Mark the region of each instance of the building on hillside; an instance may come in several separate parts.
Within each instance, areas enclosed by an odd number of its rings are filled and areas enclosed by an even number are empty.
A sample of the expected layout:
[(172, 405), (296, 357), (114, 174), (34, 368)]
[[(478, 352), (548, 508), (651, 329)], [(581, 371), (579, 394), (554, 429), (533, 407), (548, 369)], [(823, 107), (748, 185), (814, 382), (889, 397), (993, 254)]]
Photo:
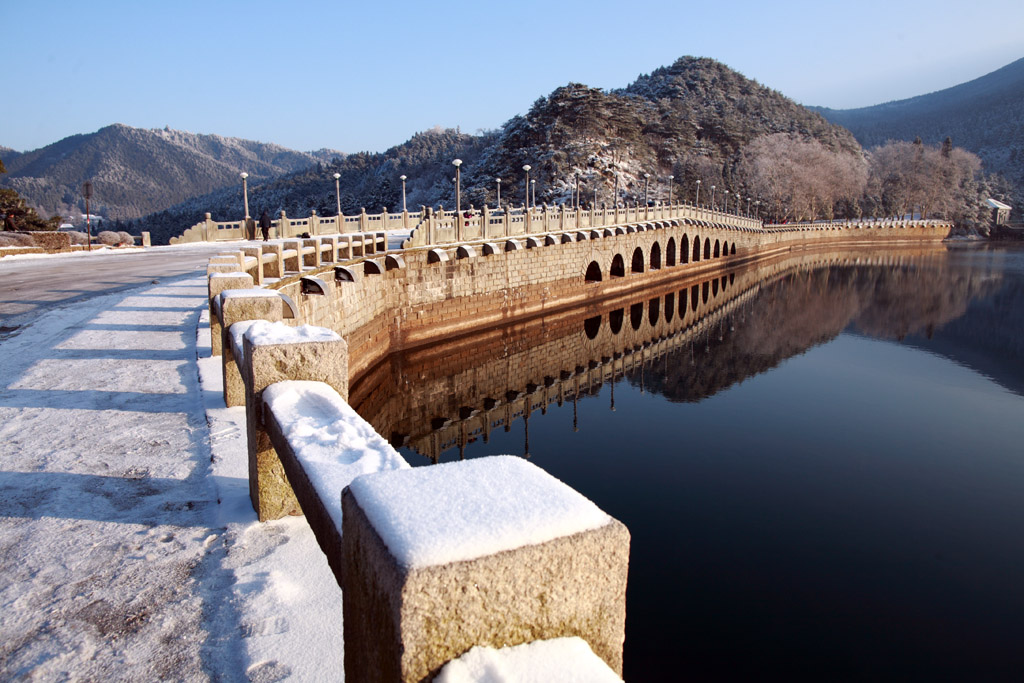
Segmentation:
[(991, 198), (988, 198), (985, 204), (990, 208), (991, 218), (993, 225), (1003, 225), (1009, 222), (1009, 217), (1012, 207), (1008, 205)]

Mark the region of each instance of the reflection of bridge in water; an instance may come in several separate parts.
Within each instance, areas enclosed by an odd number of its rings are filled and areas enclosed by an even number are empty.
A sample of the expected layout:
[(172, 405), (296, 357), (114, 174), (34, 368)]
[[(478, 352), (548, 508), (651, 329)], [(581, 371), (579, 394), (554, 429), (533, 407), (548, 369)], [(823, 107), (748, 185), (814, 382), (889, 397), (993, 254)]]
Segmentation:
[[(610, 383), (610, 409), (614, 409), (614, 386), (621, 378), (665, 394), (672, 400), (699, 400), (838, 334), (849, 322), (856, 305), (830, 300), (826, 307), (830, 312), (811, 324), (779, 308), (773, 285), (802, 275), (804, 289), (823, 289), (836, 266), (941, 266), (947, 253), (943, 247), (930, 246), (895, 250), (806, 251), (766, 259), (753, 266), (723, 270), (697, 281), (685, 278), (588, 307), (489, 330), (388, 357), (358, 379), (352, 386), (350, 402), (381, 433), (435, 461), (446, 451), (483, 439), (499, 428), (508, 431), (517, 419), (524, 420), (524, 455), (529, 453), (529, 417), (569, 403), (575, 404)], [(755, 333), (743, 342), (757, 358), (716, 358), (712, 350), (745, 325)], [(664, 386), (673, 372), (687, 376), (693, 381), (683, 390)], [(786, 340), (770, 339), (772, 326), (783, 329)]]

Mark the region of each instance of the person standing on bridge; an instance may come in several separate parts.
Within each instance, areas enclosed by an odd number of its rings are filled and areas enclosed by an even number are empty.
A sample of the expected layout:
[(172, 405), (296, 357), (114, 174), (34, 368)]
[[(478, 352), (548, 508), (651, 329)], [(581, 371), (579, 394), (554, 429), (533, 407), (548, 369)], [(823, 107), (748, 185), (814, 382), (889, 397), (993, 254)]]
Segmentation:
[(263, 237), (263, 241), (268, 241), (270, 229), (272, 224), (268, 211), (264, 209), (260, 217), (259, 224)]
[(17, 228), (14, 222), (13, 216), (9, 212), (5, 214), (4, 223), (4, 231), (16, 231)]

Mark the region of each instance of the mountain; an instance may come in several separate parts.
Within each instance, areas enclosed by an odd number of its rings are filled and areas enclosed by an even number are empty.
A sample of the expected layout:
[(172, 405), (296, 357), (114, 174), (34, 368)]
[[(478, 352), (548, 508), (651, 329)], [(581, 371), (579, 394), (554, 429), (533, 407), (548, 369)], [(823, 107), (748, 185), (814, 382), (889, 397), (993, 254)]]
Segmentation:
[[(240, 171), (249, 172), (252, 183), (313, 166), (318, 160), (313, 155), (295, 151), (276, 145), (214, 135), (199, 135), (167, 128), (148, 130), (115, 124), (90, 134), (75, 135), (37, 150), (21, 153), (0, 149), (8, 173), (0, 177), (0, 186), (14, 188), (33, 206), (46, 215), (72, 215), (85, 211), (79, 188), (84, 180), (92, 180), (95, 193), (89, 209), (110, 219), (134, 219), (224, 187), (239, 185)], [(318, 155), (344, 156), (329, 150), (321, 150)]]
[[(290, 215), (307, 216), (311, 208), (330, 216), (337, 212), (332, 173), (341, 173), (342, 213), (401, 208), (401, 174), (407, 175), (408, 205), (411, 211), (422, 205), (454, 206), (453, 158), (462, 158), (462, 200), (465, 205), (496, 205), (496, 178), (502, 178), (502, 203), (523, 204), (525, 193), (524, 164), (531, 165), (531, 179), (536, 181), (536, 202), (553, 204), (570, 201), (578, 173), (585, 202), (612, 203), (617, 176), (620, 201), (643, 201), (645, 181), (649, 181), (650, 200), (667, 199), (666, 178), (675, 175), (674, 198), (690, 198), (698, 178), (705, 186), (738, 187), (732, 171), (742, 147), (756, 138), (770, 133), (792, 133), (819, 141), (829, 149), (860, 156), (860, 146), (849, 132), (781, 95), (711, 59), (686, 57), (637, 80), (622, 90), (605, 91), (572, 82), (537, 100), (525, 115), (513, 117), (498, 130), (477, 137), (440, 129), (422, 133), (384, 153), (351, 155), (320, 167), (252, 186), (249, 204), (257, 216), (256, 203), (274, 213), (284, 208)], [(237, 187), (172, 208), (143, 221), (156, 242), (183, 231), (210, 210), (215, 220), (236, 220), (241, 217), (241, 193)]]
[(983, 161), (986, 171), (1001, 173), (1015, 186), (1019, 195), (1024, 194), (1024, 57), (991, 73), (966, 83), (933, 93), (858, 109), (837, 110), (817, 107), (812, 107), (830, 121), (848, 128), (863, 146), (870, 147), (882, 144), (889, 140), (912, 140), (919, 136), (925, 143), (940, 143), (949, 135), (955, 144), (977, 154)]

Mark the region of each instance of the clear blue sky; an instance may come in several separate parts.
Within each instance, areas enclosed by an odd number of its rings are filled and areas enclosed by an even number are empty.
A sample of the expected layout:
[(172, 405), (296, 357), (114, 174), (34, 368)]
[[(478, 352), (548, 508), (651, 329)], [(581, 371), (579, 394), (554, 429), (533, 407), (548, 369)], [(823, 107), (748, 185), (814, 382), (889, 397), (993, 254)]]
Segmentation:
[(117, 122), (144, 128), (171, 128), (272, 142), (296, 149), (383, 150), (437, 124), (469, 132), (496, 127), (560, 85), (573, 81), (613, 89), (685, 55), (712, 57), (803, 104), (848, 108), (924, 94), (970, 80), (1024, 57), (1024, 4), (1021, 0), (788, 2), (689, 3), (675, 0), (503, 2), (346, 0), (273, 2), (61, 0), (0, 0), (5, 89), (0, 98), (0, 145), (25, 151)]

